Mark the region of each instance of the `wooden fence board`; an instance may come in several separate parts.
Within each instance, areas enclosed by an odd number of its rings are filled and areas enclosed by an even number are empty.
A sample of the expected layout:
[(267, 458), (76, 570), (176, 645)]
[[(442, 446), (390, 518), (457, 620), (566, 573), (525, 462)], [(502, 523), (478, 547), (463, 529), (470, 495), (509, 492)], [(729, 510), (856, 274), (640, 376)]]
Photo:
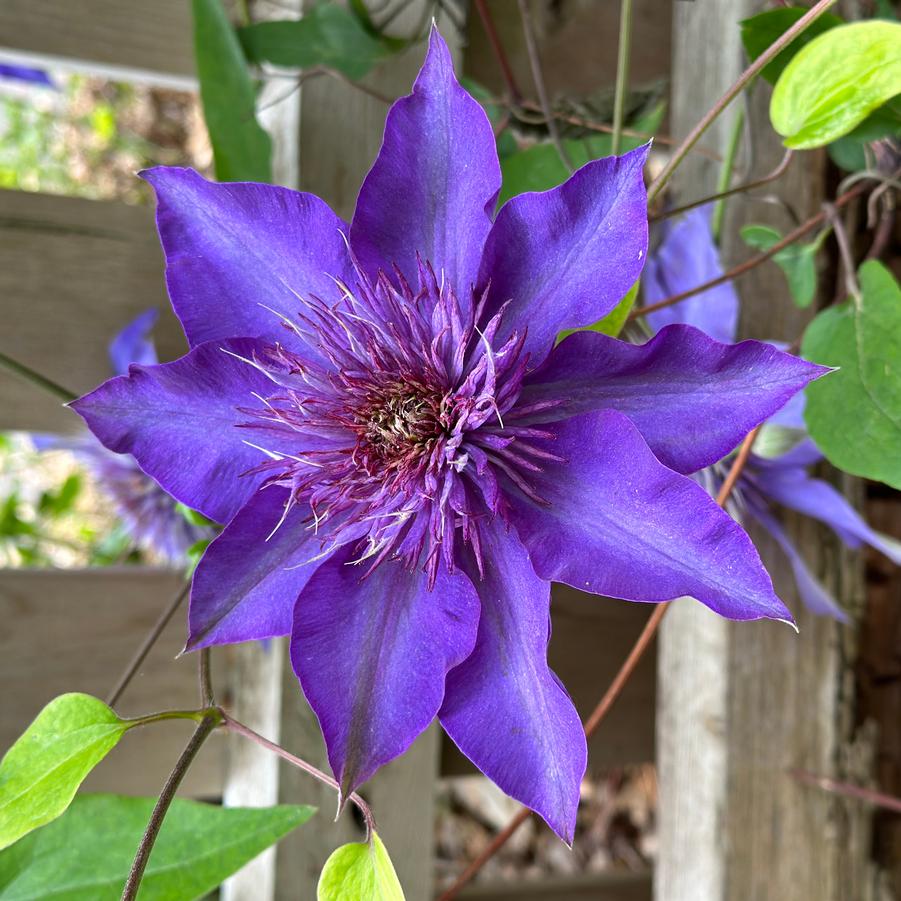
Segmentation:
[[(649, 606), (585, 594), (565, 585), (554, 584), (553, 589), (552, 618), (552, 636), (549, 651), (550, 665), (570, 693), (583, 719), (591, 712), (633, 645), (649, 614)], [(589, 771), (599, 772), (609, 767), (654, 760), (654, 717), (656, 690), (656, 654), (653, 646), (643, 658), (619, 699), (589, 744)], [(442, 774), (446, 776), (473, 774), (475, 769), (447, 738), (442, 753)]]
[(503, 901), (503, 899), (555, 901), (652, 901), (652, 878), (650, 872), (635, 872), (617, 873), (613, 872), (566, 878), (556, 878), (502, 883), (487, 881), (483, 883), (477, 882), (460, 893), (460, 901)]
[[(0, 573), (0, 685), (3, 689), (0, 710), (0, 754), (7, 749), (46, 703), (63, 692), (80, 691), (104, 698), (142, 639), (181, 584), (181, 576), (174, 572), (133, 568), (95, 570), (5, 570)], [(128, 735), (87, 780), (85, 790), (157, 795), (192, 729), (191, 723), (159, 723)], [(132, 716), (169, 708), (193, 708), (199, 704), (195, 654), (175, 660), (185, 640), (185, 613), (177, 613), (115, 708), (121, 715)], [(183, 793), (199, 797), (217, 797), (221, 792), (223, 772), (223, 741), (215, 735), (186, 777)]]
[[(660, 850), (657, 864), (656, 897), (662, 901), (748, 901), (788, 898), (853, 901), (870, 900), (869, 813), (862, 805), (798, 785), (785, 772), (792, 767), (854, 782), (867, 781), (867, 741), (855, 732), (851, 684), (856, 629), (808, 614), (801, 606), (787, 562), (768, 539), (755, 531), (754, 537), (781, 597), (795, 613), (801, 634), (773, 622), (725, 623), (693, 603), (676, 606), (663, 622), (659, 673), (658, 760)], [(680, 3), (675, 4), (672, 115), (676, 136), (683, 135), (740, 72), (743, 57), (736, 22), (764, 8), (760, 0), (724, 0), (716, 4)], [(728, 205), (722, 250), (728, 265), (749, 256), (737, 236), (737, 222), (766, 222), (785, 230), (793, 226), (787, 205), (802, 219), (819, 210), (824, 186), (823, 154), (805, 154), (765, 193), (779, 196), (785, 207), (737, 197)], [(784, 278), (773, 264), (759, 267), (736, 284), (742, 299), (741, 336), (794, 341), (815, 310), (800, 311), (790, 300)], [(816, 573), (854, 616), (862, 602), (860, 557), (844, 551), (814, 523), (787, 516), (785, 525)], [(785, 151), (768, 124), (769, 87), (758, 79), (746, 107), (753, 141), (754, 175), (773, 169)], [(711, 163), (695, 158), (677, 175), (678, 203), (713, 193), (717, 172)], [(703, 140), (723, 149), (732, 119), (727, 113)], [(842, 478), (842, 487), (855, 497), (854, 479)]]
[[(4, 327), (0, 332), (0, 349), (78, 394), (91, 389), (111, 374), (106, 346), (113, 335), (139, 313), (154, 306), (162, 311), (154, 334), (162, 359), (171, 359), (186, 349), (181, 329), (170, 309), (165, 289), (163, 260), (154, 225), (152, 209), (118, 203), (13, 191), (0, 191), (0, 295), (2, 299)], [(0, 426), (5, 429), (74, 431), (81, 420), (39, 389), (4, 371), (0, 373)]]
[(129, 81), (142, 81), (189, 89), (195, 83), (190, 0), (154, 0), (148, 3), (141, 0), (4, 0), (0, 5), (0, 54), (6, 57), (25, 56), (37, 61)]

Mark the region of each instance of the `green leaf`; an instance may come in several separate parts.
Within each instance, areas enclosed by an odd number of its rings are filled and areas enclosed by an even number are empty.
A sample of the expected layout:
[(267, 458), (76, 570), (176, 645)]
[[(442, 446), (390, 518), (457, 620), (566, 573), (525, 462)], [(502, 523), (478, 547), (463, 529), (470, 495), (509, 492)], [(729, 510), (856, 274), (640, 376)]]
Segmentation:
[(339, 71), (353, 79), (358, 79), (364, 76), (377, 64), (407, 46), (407, 42), (387, 39), (373, 33), (364, 26), (358, 15), (345, 7), (324, 2), (306, 12), (301, 19), (261, 22), (238, 29), (238, 35), (248, 60), (255, 63), (267, 62), (279, 66), (304, 69), (316, 66), (325, 66)]
[(841, 168), (849, 172), (857, 172), (869, 166), (864, 148), (870, 143), (887, 137), (901, 135), (901, 96), (896, 96), (869, 116), (849, 134), (829, 144), (827, 150), (832, 160)]
[[(541, 142), (500, 160), (503, 180), (499, 204), (523, 192), (548, 190), (564, 182), (570, 174), (553, 143)], [(610, 134), (598, 133), (584, 140), (568, 139), (562, 142), (575, 168), (579, 168), (592, 160), (612, 155), (612, 138)], [(628, 126), (629, 130), (652, 134), (659, 126), (665, 111), (664, 104), (657, 104), (649, 113), (632, 121)], [(623, 152), (631, 150), (646, 142), (645, 138), (624, 136), (622, 142)]]
[[(821, 243), (820, 239), (808, 244), (794, 243), (779, 251), (773, 256), (773, 260), (785, 274), (791, 295), (796, 305), (802, 308), (809, 306), (815, 297), (817, 281), (815, 258)], [(741, 227), (741, 237), (749, 246), (762, 251), (768, 250), (782, 238), (781, 233), (773, 227), (751, 224)]]
[(901, 92), (901, 24), (879, 20), (853, 23), (830, 29), (801, 49), (784, 70), (777, 83), (771, 100), (770, 116), (774, 129), (784, 137), (784, 144), (789, 148), (806, 149), (824, 145), (850, 132), (874, 110)]
[(607, 315), (597, 322), (582, 329), (570, 329), (562, 331), (557, 337), (557, 343), (569, 335), (582, 330), (593, 330), (612, 337), (617, 337), (622, 330), (637, 298), (640, 280), (637, 280), (627, 293)]
[(203, 110), (213, 149), (216, 176), (219, 181), (271, 181), (271, 139), (256, 120), (256, 88), (251, 78), (241, 46), (219, 0), (192, 0), (194, 23), (194, 44)]
[(859, 268), (861, 297), (820, 312), (807, 329), (802, 342), (802, 355), (809, 360), (841, 369), (808, 385), (805, 418), (809, 432), (820, 449), (833, 464), (849, 473), (879, 480), (901, 490), (901, 295), (901, 288), (887, 268), (877, 261), (868, 261)]
[[(769, 10), (744, 20), (740, 23), (742, 43), (750, 60), (755, 60), (804, 15), (810, 10), (802, 7), (789, 7)], [(774, 85), (784, 69), (801, 48), (826, 31), (843, 23), (842, 18), (827, 12), (818, 18), (761, 70), (761, 76)]]
[(214, 521), (206, 517), (201, 513), (180, 502), (176, 504), (176, 511), (190, 524), (199, 527), (211, 527), (217, 525)]
[(32, 830), (54, 819), (66, 810), (81, 783), (93, 768), (116, 744), (131, 724), (122, 720), (103, 702), (87, 694), (72, 693), (59, 696), (48, 704), (6, 754), (0, 764), (0, 848), (5, 848)]
[(370, 901), (404, 901), (404, 895), (392, 863), (384, 846), (377, 834), (373, 831), (370, 843), (353, 843), (342, 846), (330, 855), (320, 875), (317, 892), (317, 901), (359, 901), (363, 899)]
[[(118, 901), (135, 853), (154, 806), (155, 799), (104, 795), (83, 795), (77, 798), (61, 818), (0, 853), (0, 901)], [(140, 901), (190, 901), (201, 898), (254, 857), (312, 816), (314, 808), (302, 806), (279, 806), (267, 808), (228, 808), (176, 798), (167, 813), (148, 864), (139, 895)]]

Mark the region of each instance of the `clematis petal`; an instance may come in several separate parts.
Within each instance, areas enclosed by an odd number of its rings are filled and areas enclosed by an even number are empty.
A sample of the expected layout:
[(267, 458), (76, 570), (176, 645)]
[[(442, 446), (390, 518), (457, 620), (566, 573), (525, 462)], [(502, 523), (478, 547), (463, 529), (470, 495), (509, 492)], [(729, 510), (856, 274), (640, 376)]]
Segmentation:
[(468, 303), (502, 179), (492, 129), (483, 108), (457, 83), (449, 50), (437, 30), (433, 26), (425, 61), (410, 95), (397, 101), (388, 113), (381, 150), (361, 189), (351, 227), (351, 245), (369, 275), (396, 264), (411, 284), (418, 284), (417, 252), (447, 278), (462, 303)]
[(229, 354), (251, 357), (261, 344), (248, 338), (204, 343), (175, 362), (152, 366), (133, 365), (126, 376), (115, 377), (71, 404), (99, 440), (112, 451), (134, 455), (142, 469), (175, 498), (218, 522), (227, 522), (252, 495), (263, 476), (238, 477), (265, 459), (261, 452), (245, 443), (247, 433), (235, 426), (249, 418), (235, 408), (257, 404), (252, 392), (265, 393), (273, 384), (252, 366)]
[(352, 271), (344, 236), (349, 228), (316, 196), (269, 185), (244, 183), (210, 183), (190, 168), (158, 167), (140, 173), (158, 193), (157, 224), (166, 259), (166, 278), (171, 300), (192, 348), (202, 342), (238, 336), (264, 337), (284, 341), (287, 333), (278, 315), (294, 321), (304, 305), (303, 300), (313, 293), (330, 302), (340, 296), (331, 276), (350, 280)]
[(432, 591), (428, 591), (428, 578), (418, 570), (411, 572), (396, 561), (385, 562), (363, 579), (366, 564), (352, 566), (355, 556), (349, 546), (339, 550), (316, 572), (299, 597), (295, 611), (290, 656), (302, 689), (318, 718), (343, 800), (382, 765), (401, 754), (435, 717), (443, 701), (446, 672), (464, 660), (473, 650), (478, 622), (478, 597), (470, 579), (461, 573), (450, 575), (441, 567)]
[(153, 365), (159, 363), (153, 341), (149, 336), (158, 318), (158, 310), (150, 309), (138, 316), (113, 338), (109, 346), (109, 355), (114, 375), (125, 375), (130, 364)]
[(296, 506), (284, 516), (290, 491), (273, 484), (257, 491), (206, 550), (194, 574), (190, 598), (188, 651), (214, 645), (280, 636), (291, 633), (294, 608), (298, 595), (321, 564), (322, 541), (315, 533), (304, 510)]
[(750, 512), (770, 534), (785, 554), (791, 566), (800, 597), (806, 608), (817, 614), (829, 616), (843, 623), (850, 623), (850, 618), (834, 598), (811, 572), (803, 558), (777, 519), (769, 512), (750, 507)]
[(768, 497), (780, 504), (808, 516), (819, 520), (835, 531), (849, 547), (859, 547), (863, 542), (876, 549), (897, 564), (901, 564), (901, 553), (897, 547), (884, 540), (881, 535), (872, 529), (841, 493), (825, 481), (810, 477), (804, 470), (773, 467), (765, 469), (754, 467), (754, 485)]
[(637, 601), (658, 602), (689, 594), (723, 616), (740, 621), (768, 617), (791, 622), (791, 614), (775, 594), (769, 578), (749, 537), (693, 480), (669, 470), (656, 459), (632, 422), (618, 411), (593, 412), (546, 427), (557, 439), (545, 439), (546, 447), (565, 461), (547, 463), (542, 472), (530, 474), (530, 484), (545, 503), (533, 502), (511, 484), (506, 485), (513, 520), (540, 578), (564, 582), (584, 591)]
[[(712, 236), (709, 209), (694, 209), (675, 222), (666, 224), (664, 237), (655, 253), (650, 256), (642, 276), (643, 303), (650, 305), (719, 277), (723, 272), (718, 250)], [(739, 300), (731, 280), (677, 304), (647, 314), (646, 321), (656, 332), (667, 325), (680, 323), (694, 326), (719, 342), (730, 343), (735, 340), (738, 322)]]
[(481, 601), (478, 636), (473, 654), (448, 674), (445, 699), (439, 715), (443, 727), (465, 755), (502, 790), (540, 814), (563, 840), (572, 844), (579, 798), (579, 786), (586, 767), (587, 747), (579, 717), (567, 693), (548, 666), (550, 584), (537, 577), (515, 532), (497, 521), (479, 530), (485, 571), (482, 580), (473, 566), (468, 567)]
[(525, 346), (537, 365), (552, 348), (557, 334), (564, 329), (590, 325), (603, 317), (624, 297), (641, 273), (648, 245), (646, 195), (642, 174), (649, 147), (645, 145), (622, 156), (590, 161), (561, 185), (544, 193), (526, 193), (510, 199), (500, 210), (487, 241), (478, 284), (489, 289), (486, 320), (509, 301), (499, 339), (505, 338), (514, 331), (527, 332)]
[(830, 371), (756, 341), (745, 341), (735, 345), (720, 344), (691, 326), (676, 325), (667, 327), (644, 345), (635, 346), (595, 332), (579, 332), (569, 336), (555, 348), (545, 365), (532, 375), (521, 397), (521, 405), (562, 398), (563, 402), (530, 419), (537, 421), (608, 408), (625, 413), (636, 424), (652, 450), (666, 466), (686, 474), (712, 464), (733, 450), (748, 431), (773, 414), (809, 382)]

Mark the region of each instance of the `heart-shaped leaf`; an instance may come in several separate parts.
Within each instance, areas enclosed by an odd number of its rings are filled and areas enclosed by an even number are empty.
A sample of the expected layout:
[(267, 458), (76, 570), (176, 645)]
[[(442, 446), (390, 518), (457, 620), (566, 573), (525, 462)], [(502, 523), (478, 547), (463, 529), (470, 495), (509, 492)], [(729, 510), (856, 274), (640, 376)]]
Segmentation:
[(0, 764), (0, 848), (5, 848), (32, 830), (56, 818), (66, 810), (82, 781), (99, 761), (116, 745), (123, 734), (132, 724), (122, 720), (103, 702), (87, 694), (71, 693), (59, 696), (48, 704), (6, 754)]
[(868, 261), (859, 270), (860, 298), (826, 309), (817, 316), (806, 330), (802, 344), (802, 354), (806, 359), (841, 369), (807, 386), (805, 418), (810, 434), (822, 452), (833, 464), (849, 473), (879, 480), (901, 490), (901, 295), (901, 288), (890, 272), (878, 261)]

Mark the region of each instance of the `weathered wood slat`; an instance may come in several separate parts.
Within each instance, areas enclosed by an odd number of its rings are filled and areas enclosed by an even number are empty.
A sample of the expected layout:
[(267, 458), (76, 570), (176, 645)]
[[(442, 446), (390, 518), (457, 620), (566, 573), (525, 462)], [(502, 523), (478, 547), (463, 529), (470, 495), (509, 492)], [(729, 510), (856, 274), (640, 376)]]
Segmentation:
[[(0, 190), (0, 295), (2, 299), (4, 327), (0, 331), (0, 349), (76, 393), (86, 392), (111, 375), (106, 346), (113, 335), (141, 311), (154, 306), (162, 311), (155, 335), (162, 360), (172, 358), (185, 350), (184, 337), (167, 301), (162, 260), (151, 209), (118, 203)], [(40, 390), (4, 371), (0, 373), (0, 407), (3, 429), (73, 431), (79, 427), (80, 419)]]
[(620, 873), (612, 872), (602, 874), (521, 882), (499, 883), (490, 882), (476, 883), (466, 888), (459, 897), (468, 901), (501, 901), (505, 899), (553, 901), (649, 901), (652, 897), (652, 878), (650, 872), (632, 872)]
[[(174, 572), (133, 568), (96, 570), (5, 570), (0, 573), (0, 684), (3, 693), (0, 708), (0, 755), (9, 747), (48, 701), (63, 692), (80, 691), (104, 698), (163, 608), (181, 586), (181, 576)], [(85, 784), (85, 790), (157, 795), (192, 729), (190, 723), (160, 723), (126, 735), (118, 747), (97, 767)], [(169, 708), (194, 708), (199, 704), (195, 654), (175, 660), (185, 641), (185, 615), (177, 613), (117, 705), (117, 713), (132, 716)], [(223, 769), (223, 741), (214, 735), (186, 777), (183, 793), (199, 797), (218, 797), (221, 792)], [(213, 675), (221, 683), (222, 671)]]
[[(866, 779), (866, 741), (856, 744), (850, 680), (856, 631), (808, 614), (801, 606), (787, 562), (767, 538), (752, 532), (778, 591), (797, 617), (801, 635), (778, 623), (726, 623), (691, 602), (678, 603), (663, 622), (659, 670), (658, 755), (660, 849), (654, 891), (660, 901), (751, 901), (787, 898), (860, 901), (869, 897), (868, 812), (860, 806), (795, 784), (785, 771), (795, 767), (838, 778)], [(677, 135), (684, 135), (741, 70), (742, 59), (737, 22), (763, 8), (757, 0), (723, 0), (719, 3), (676, 3), (673, 42), (673, 128)], [(741, 335), (794, 341), (812, 312), (794, 307), (778, 269), (770, 263), (755, 270), (737, 283), (742, 300)], [(813, 523), (789, 519), (786, 525), (815, 570), (853, 614), (860, 607), (861, 593), (860, 563)], [(802, 219), (818, 209), (823, 191), (822, 157), (806, 153), (768, 193), (777, 193)], [(748, 252), (737, 238), (736, 222), (766, 222), (786, 230), (792, 225), (784, 209), (744, 198), (729, 203), (723, 246), (727, 264), (746, 258)], [(747, 111), (753, 137), (755, 174), (772, 169), (784, 152), (768, 124), (769, 86), (758, 82)], [(713, 192), (717, 173), (710, 163), (696, 158), (676, 176), (682, 202)], [(727, 114), (704, 142), (722, 149), (731, 119)]]
[(194, 81), (191, 11), (190, 0), (155, 0), (149, 3), (137, 0), (4, 0), (0, 7), (0, 53), (7, 58), (23, 55), (37, 61), (128, 81), (141, 81), (183, 88), (191, 88)]
[[(650, 609), (647, 605), (608, 599), (586, 594), (564, 585), (553, 585), (552, 634), (548, 661), (571, 695), (583, 719), (590, 713), (628, 653), (646, 620)], [(589, 770), (599, 772), (612, 766), (654, 760), (654, 718), (656, 687), (656, 656), (653, 647), (644, 657), (612, 710), (589, 744)], [(442, 774), (446, 776), (470, 774), (476, 770), (447, 738), (442, 753)]]

